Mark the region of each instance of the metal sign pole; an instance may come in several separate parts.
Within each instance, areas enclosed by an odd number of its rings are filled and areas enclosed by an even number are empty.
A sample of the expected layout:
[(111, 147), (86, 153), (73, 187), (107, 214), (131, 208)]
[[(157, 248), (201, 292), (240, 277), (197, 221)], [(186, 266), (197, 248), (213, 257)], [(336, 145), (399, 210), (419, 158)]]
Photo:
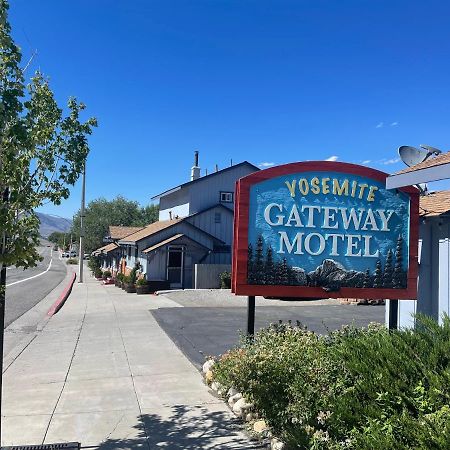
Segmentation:
[(247, 320), (247, 335), (251, 338), (253, 337), (255, 329), (255, 296), (248, 296)]
[(398, 329), (398, 300), (389, 300), (389, 320), (388, 325), (389, 329)]

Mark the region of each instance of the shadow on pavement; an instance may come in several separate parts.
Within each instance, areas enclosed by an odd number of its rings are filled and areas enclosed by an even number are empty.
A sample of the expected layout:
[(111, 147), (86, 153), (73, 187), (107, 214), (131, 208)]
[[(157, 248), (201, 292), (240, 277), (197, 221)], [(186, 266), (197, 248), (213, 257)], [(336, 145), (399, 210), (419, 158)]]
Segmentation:
[(253, 444), (241, 432), (242, 426), (239, 421), (228, 414), (221, 411), (215, 412), (201, 406), (194, 406), (177, 405), (163, 409), (164, 417), (157, 414), (144, 414), (140, 416), (139, 421), (135, 426), (138, 432), (135, 437), (127, 439), (109, 439), (105, 441), (96, 448), (103, 450), (125, 449), (153, 449), (157, 448), (190, 450), (207, 449), (228, 449), (232, 450), (263, 449), (268, 447), (257, 442)]

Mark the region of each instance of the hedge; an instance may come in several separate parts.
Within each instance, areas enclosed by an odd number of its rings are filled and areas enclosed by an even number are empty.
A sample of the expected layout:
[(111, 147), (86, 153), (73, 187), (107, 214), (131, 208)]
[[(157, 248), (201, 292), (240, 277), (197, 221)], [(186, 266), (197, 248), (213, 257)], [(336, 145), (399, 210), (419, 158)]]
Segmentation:
[(321, 450), (356, 449), (360, 450), (449, 449), (450, 443), (450, 318), (444, 317), (441, 326), (431, 319), (418, 315), (416, 330), (391, 331), (380, 325), (374, 324), (365, 329), (349, 327), (321, 336), (302, 328), (285, 325), (272, 326), (257, 333), (253, 341), (243, 340), (239, 347), (224, 354), (213, 367), (214, 379), (227, 387), (234, 387), (253, 403), (257, 412), (269, 425), (273, 433), (286, 443), (286, 449), (308, 449)]

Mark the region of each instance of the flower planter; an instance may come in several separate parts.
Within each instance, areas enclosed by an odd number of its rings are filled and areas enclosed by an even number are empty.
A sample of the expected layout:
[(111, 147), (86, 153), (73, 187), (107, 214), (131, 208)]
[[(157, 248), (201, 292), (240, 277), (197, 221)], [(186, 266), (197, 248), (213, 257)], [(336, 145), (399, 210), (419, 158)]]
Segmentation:
[(136, 293), (136, 286), (133, 284), (125, 284), (124, 286), (124, 290), (128, 293)]
[(139, 295), (145, 294), (149, 294), (150, 292), (150, 286), (148, 285), (137, 285), (136, 288), (136, 293)]

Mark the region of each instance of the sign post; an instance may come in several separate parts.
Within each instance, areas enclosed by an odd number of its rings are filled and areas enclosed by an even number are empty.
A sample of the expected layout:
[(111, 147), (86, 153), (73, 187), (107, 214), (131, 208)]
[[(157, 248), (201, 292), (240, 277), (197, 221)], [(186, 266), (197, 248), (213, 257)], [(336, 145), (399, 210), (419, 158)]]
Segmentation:
[(248, 333), (254, 323), (250, 316), (255, 304), (249, 299), (255, 295), (289, 297), (391, 299), (417, 299), (418, 217), (419, 191), (414, 187), (386, 190), (385, 185), (387, 174), (371, 168), (339, 162), (302, 162), (284, 165), (256, 172), (238, 180), (236, 191), (232, 276), (232, 290), (235, 294), (249, 296)]

